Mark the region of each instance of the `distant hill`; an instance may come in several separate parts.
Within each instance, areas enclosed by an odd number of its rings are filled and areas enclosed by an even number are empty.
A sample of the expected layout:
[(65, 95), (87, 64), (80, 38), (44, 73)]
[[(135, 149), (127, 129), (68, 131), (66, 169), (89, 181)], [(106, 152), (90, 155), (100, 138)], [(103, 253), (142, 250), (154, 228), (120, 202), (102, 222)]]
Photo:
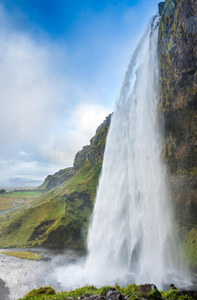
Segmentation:
[(90, 144), (86, 146), (76, 154), (73, 167), (67, 168), (47, 177), (42, 185), (36, 188), (44, 193), (31, 203), (30, 207), (19, 212), (11, 214), (9, 219), (0, 219), (0, 247), (31, 247), (42, 246), (54, 248), (70, 247), (76, 249), (84, 249), (89, 221), (89, 219), (93, 209), (99, 177), (102, 167), (102, 162), (104, 153), (106, 138), (111, 118), (110, 114), (103, 123), (98, 128), (94, 137), (91, 139)]

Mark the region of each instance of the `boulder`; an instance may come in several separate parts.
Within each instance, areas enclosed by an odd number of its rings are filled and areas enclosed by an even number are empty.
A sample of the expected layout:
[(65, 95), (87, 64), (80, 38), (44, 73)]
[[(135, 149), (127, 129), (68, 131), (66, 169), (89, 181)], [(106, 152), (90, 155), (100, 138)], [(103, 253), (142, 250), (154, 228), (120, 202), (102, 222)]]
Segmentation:
[(106, 299), (115, 300), (122, 300), (122, 296), (120, 292), (114, 288), (110, 288), (106, 293)]
[(177, 292), (177, 295), (180, 296), (189, 296), (193, 298), (193, 299), (197, 299), (197, 291), (190, 290), (186, 291), (188, 290), (185, 290)]
[(142, 294), (145, 299), (152, 300), (160, 300), (161, 298), (161, 294), (158, 290), (156, 286), (153, 284), (144, 284), (146, 285), (142, 285), (139, 290), (141, 294)]

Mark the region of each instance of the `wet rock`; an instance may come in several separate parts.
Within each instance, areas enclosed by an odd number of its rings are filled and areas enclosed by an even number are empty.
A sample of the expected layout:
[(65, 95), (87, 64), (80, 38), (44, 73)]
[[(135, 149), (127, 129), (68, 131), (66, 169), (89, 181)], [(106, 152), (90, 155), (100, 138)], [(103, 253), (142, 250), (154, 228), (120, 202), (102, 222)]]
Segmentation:
[(0, 277), (0, 300), (8, 300), (10, 299), (9, 294), (9, 288), (5, 286), (7, 285), (5, 283)]
[(144, 298), (145, 296), (145, 299), (152, 300), (160, 300), (161, 298), (161, 294), (158, 290), (156, 286), (153, 284), (144, 284), (146, 285), (142, 285), (139, 290), (140, 292), (140, 294), (141, 292)]
[(110, 288), (106, 293), (106, 298), (112, 300), (122, 300), (122, 296), (120, 292), (114, 288)]
[(146, 296), (156, 288), (157, 289), (155, 285), (153, 284), (144, 284), (146, 285), (142, 285), (139, 290), (142, 294)]
[(99, 296), (95, 299), (100, 300), (105, 300), (107, 298), (103, 296)]
[(175, 284), (171, 284), (170, 287), (170, 289), (178, 289), (173, 285)]
[(189, 296), (193, 298), (193, 299), (197, 299), (197, 291), (190, 290), (186, 291), (188, 290), (185, 290), (177, 292), (177, 295), (180, 296)]

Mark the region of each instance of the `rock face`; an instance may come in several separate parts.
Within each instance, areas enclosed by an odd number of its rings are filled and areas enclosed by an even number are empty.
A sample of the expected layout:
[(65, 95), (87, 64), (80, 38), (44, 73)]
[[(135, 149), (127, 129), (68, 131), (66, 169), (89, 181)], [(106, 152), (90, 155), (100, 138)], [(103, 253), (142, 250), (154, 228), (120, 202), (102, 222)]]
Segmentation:
[[(196, 0), (167, 0), (159, 4), (159, 11), (161, 18), (159, 33), (160, 86), (161, 95), (158, 116), (163, 126), (164, 136), (163, 158), (167, 165), (168, 171), (167, 178), (171, 191), (176, 220), (176, 229), (185, 248), (188, 261), (193, 268), (197, 269), (197, 146), (197, 116), (196, 112), (197, 106), (197, 9)], [(90, 143), (77, 153), (72, 168), (67, 168), (47, 177), (39, 189), (45, 192), (29, 209), (6, 221), (0, 232), (0, 247), (19, 247), (34, 246), (84, 248), (89, 218), (92, 212), (99, 177), (101, 170), (106, 138), (111, 116), (108, 116), (104, 122), (100, 125)]]
[(77, 171), (82, 168), (87, 164), (87, 160), (90, 164), (97, 164), (102, 162), (104, 153), (106, 137), (110, 123), (111, 119), (111, 115), (107, 116), (103, 123), (97, 128), (95, 136), (90, 140), (90, 145), (84, 146), (82, 150), (77, 153), (75, 157), (73, 167), (64, 169), (59, 171), (53, 175), (48, 175), (43, 184), (39, 187), (37, 189), (45, 192), (50, 190), (58, 186), (67, 181), (74, 176), (75, 176)]
[(186, 249), (186, 254), (191, 266), (197, 269), (197, 115), (196, 111), (197, 107), (197, 6), (195, 0), (167, 0), (159, 5), (159, 10), (161, 17), (161, 21), (159, 35), (160, 77), (161, 99), (159, 109), (159, 117), (163, 120), (165, 137), (163, 152), (163, 157), (167, 164), (168, 172), (168, 179), (172, 194), (172, 199), (175, 210), (177, 223), (176, 228), (182, 241)]
[(98, 127), (96, 131), (96, 135), (90, 140), (90, 145), (82, 147), (84, 148), (76, 154), (74, 162), (74, 169), (77, 170), (85, 165), (87, 159), (91, 164), (98, 163), (102, 163), (103, 159), (105, 146), (106, 138), (111, 119), (111, 113), (110, 115), (106, 117), (105, 121)]

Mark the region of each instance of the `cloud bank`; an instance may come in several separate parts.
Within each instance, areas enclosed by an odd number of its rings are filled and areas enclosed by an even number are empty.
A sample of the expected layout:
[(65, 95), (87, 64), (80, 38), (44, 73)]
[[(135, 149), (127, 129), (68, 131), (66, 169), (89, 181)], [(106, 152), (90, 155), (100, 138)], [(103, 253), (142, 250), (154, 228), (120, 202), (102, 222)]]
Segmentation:
[[(83, 145), (88, 143), (96, 128), (110, 111), (101, 105), (91, 103), (83, 92), (83, 97), (88, 100), (80, 104), (81, 98), (77, 99), (81, 91), (80, 87), (70, 80), (65, 71), (66, 67), (66, 45), (61, 43), (54, 43), (44, 35), (42, 41), (34, 39), (32, 36), (18, 30), (13, 27), (9, 16), (1, 5), (0, 7), (0, 101), (1, 105), (0, 114), (0, 138), (1, 142), (0, 153), (0, 185), (3, 186), (17, 182), (21, 184), (29, 181), (43, 180), (45, 176), (52, 172), (56, 171), (60, 168), (72, 165), (73, 160), (76, 153)], [(73, 94), (75, 90), (75, 98), (72, 102)]]
[(106, 3), (87, 1), (83, 2), (79, 1), (75, 2), (60, 1), (54, 6), (56, 14), (53, 9), (49, 12), (42, 0), (36, 1), (10, 1), (2, 0), (0, 7), (0, 99), (1, 106), (0, 113), (0, 186), (27, 185), (37, 185), (48, 175), (68, 166), (72, 165), (76, 152), (89, 143), (97, 128), (107, 115), (112, 112), (120, 89), (131, 53), (144, 29), (150, 15), (155, 11), (157, 4), (143, 0), (137, 1), (110, 1)]

